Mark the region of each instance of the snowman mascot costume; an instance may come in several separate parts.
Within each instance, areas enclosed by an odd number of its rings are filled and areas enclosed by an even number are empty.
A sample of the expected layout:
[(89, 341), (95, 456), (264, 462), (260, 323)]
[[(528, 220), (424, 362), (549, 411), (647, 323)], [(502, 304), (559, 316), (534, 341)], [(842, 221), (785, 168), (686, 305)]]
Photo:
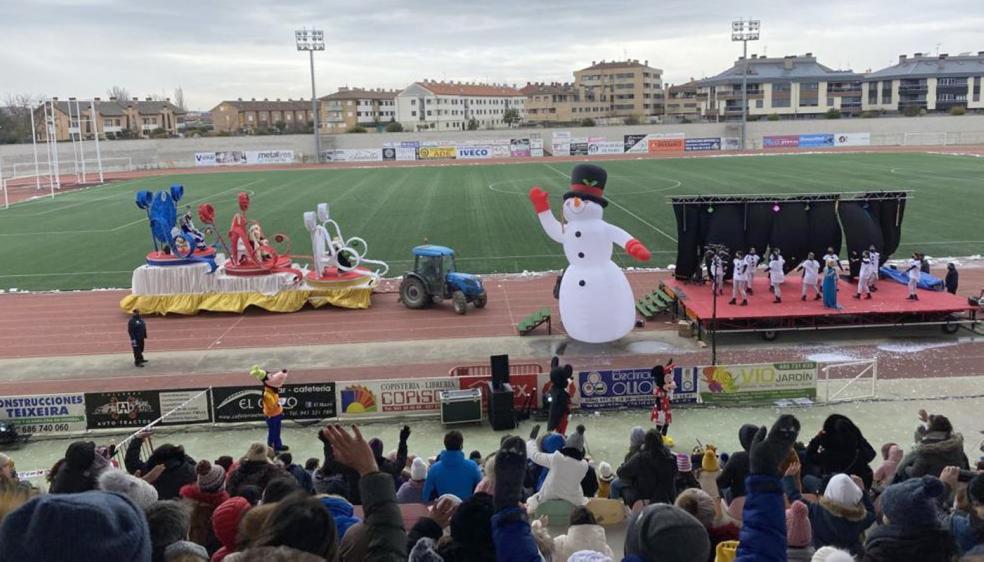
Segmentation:
[(551, 211), (547, 192), (538, 187), (533, 187), (528, 194), (544, 230), (553, 241), (562, 244), (569, 265), (564, 272), (559, 292), (559, 308), (563, 325), (570, 338), (587, 343), (601, 343), (615, 341), (628, 334), (634, 326), (636, 315), (632, 290), (623, 272), (612, 260), (612, 243), (623, 247), (629, 255), (640, 261), (647, 261), (652, 255), (645, 246), (622, 229), (603, 221), (603, 211), (608, 203), (604, 196), (607, 174), (603, 167), (587, 164), (579, 164), (572, 170), (570, 191), (564, 194), (563, 214), (566, 224), (559, 222)]

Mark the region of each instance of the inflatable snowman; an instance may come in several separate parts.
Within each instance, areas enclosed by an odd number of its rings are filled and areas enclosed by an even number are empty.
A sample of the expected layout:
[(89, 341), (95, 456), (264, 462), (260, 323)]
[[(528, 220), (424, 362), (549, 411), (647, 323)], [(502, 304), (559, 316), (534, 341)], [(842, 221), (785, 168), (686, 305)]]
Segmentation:
[(603, 343), (617, 340), (628, 334), (635, 325), (634, 297), (627, 279), (621, 269), (612, 261), (613, 243), (623, 247), (629, 255), (640, 261), (647, 261), (651, 256), (650, 251), (625, 231), (603, 220), (603, 210), (608, 203), (604, 196), (607, 173), (602, 167), (582, 163), (572, 170), (571, 189), (563, 197), (563, 215), (566, 225), (558, 221), (551, 212), (547, 193), (539, 187), (532, 188), (529, 194), (543, 229), (550, 238), (562, 244), (569, 265), (564, 272), (559, 292), (559, 305), (562, 324), (571, 338), (588, 343)]

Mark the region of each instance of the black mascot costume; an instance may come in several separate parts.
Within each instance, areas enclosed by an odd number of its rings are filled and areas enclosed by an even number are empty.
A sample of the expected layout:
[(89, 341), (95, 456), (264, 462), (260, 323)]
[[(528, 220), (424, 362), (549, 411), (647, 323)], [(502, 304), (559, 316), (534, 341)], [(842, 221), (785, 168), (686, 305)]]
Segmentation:
[(560, 366), (553, 362), (550, 374), (551, 386), (549, 392), (550, 402), (548, 422), (548, 431), (556, 432), (562, 435), (566, 435), (570, 408), (570, 395), (567, 388), (573, 376), (573, 368), (569, 365)]

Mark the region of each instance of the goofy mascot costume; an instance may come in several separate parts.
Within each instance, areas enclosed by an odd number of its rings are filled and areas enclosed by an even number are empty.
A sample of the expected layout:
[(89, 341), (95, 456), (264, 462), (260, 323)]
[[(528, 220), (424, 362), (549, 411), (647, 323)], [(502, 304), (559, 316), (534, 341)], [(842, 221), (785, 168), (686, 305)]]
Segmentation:
[(283, 401), (280, 397), (280, 392), (287, 378), (287, 370), (283, 369), (275, 373), (271, 374), (257, 365), (253, 365), (249, 374), (263, 384), (263, 388), (261, 402), (263, 413), (268, 429), (267, 445), (273, 448), (275, 452), (287, 451), (288, 447), (281, 442), (281, 427), (283, 416)]

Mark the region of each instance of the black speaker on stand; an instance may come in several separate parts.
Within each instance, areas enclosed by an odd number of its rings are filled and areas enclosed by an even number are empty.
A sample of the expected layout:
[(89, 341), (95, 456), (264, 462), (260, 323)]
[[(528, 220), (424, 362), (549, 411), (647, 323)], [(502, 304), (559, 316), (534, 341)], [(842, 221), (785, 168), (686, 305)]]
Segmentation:
[(494, 430), (510, 430), (517, 427), (517, 421), (514, 406), (514, 393), (509, 381), (509, 368), (508, 355), (496, 355), (490, 357), (492, 376), (491, 388), (489, 395), (489, 420)]

